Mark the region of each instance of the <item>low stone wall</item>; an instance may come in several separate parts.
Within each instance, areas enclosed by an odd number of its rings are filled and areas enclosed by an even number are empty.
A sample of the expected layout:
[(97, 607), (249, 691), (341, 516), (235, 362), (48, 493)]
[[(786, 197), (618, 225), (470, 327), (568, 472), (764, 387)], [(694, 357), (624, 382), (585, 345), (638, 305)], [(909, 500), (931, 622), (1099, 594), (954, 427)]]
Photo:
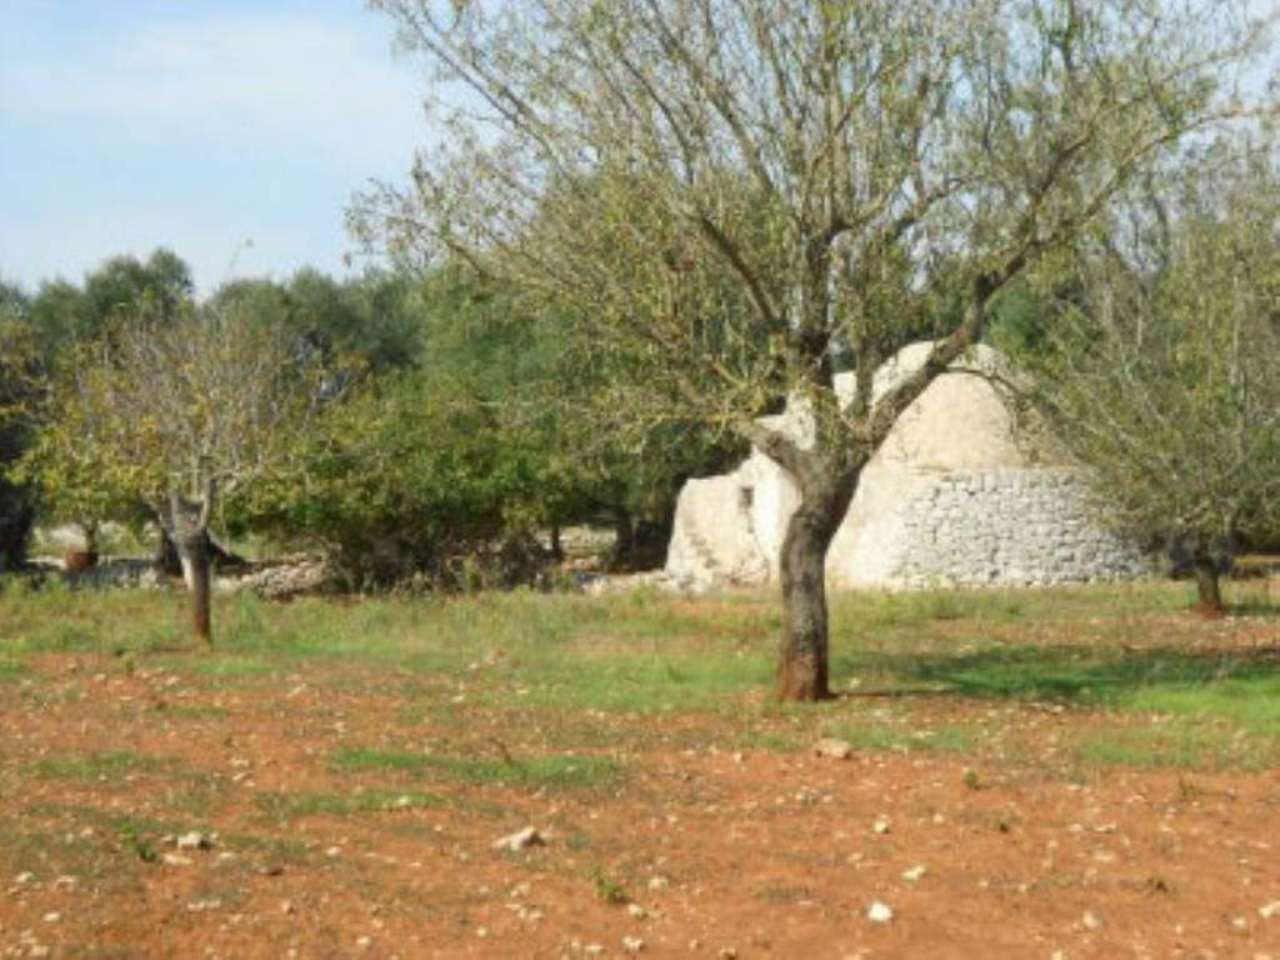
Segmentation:
[(1150, 562), (1132, 545), (1099, 528), (1087, 512), (1085, 487), (1077, 472), (1068, 468), (1012, 468), (946, 472), (900, 507), (902, 542), (889, 570), (888, 585), (911, 588), (934, 586), (1015, 586), (1127, 579), (1150, 572)]

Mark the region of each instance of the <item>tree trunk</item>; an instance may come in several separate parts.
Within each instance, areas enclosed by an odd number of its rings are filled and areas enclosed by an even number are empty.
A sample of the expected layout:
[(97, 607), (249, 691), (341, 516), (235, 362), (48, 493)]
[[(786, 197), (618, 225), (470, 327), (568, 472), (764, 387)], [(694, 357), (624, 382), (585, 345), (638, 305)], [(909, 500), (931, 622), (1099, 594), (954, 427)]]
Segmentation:
[(785, 701), (815, 701), (830, 698), (828, 656), (828, 611), (825, 585), (825, 561), (830, 544), (846, 513), (858, 478), (858, 471), (849, 471), (846, 476), (798, 478), (802, 493), (801, 505), (789, 519), (780, 557), (780, 575), (783, 604), (782, 634), (777, 679), (777, 697)]
[(193, 536), (174, 538), (185, 581), (191, 596), (193, 637), (212, 647), (211, 614), (211, 561), (208, 538), (202, 529)]
[(191, 596), (193, 633), (196, 639), (212, 647), (211, 612), (211, 550), (207, 524), (212, 508), (213, 487), (208, 483), (204, 500), (191, 501), (175, 493), (171, 494), (168, 502), (159, 511), (162, 526), (176, 549), (185, 582)]
[(1218, 566), (1210, 552), (1206, 550), (1199, 550), (1193, 555), (1194, 572), (1198, 593), (1197, 611), (1208, 617), (1219, 617), (1226, 611), (1221, 597)]

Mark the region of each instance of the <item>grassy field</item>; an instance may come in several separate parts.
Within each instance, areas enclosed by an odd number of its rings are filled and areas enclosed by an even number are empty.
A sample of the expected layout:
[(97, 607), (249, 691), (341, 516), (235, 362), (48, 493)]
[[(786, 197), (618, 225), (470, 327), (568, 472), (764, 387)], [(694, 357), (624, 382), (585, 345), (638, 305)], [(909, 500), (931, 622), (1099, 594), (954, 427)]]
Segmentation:
[[(1174, 583), (1032, 591), (838, 595), (833, 599), (832, 684), (843, 698), (819, 707), (783, 708), (761, 695), (769, 688), (779, 613), (773, 596), (746, 593), (687, 600), (646, 592), (598, 598), (525, 592), (445, 599), (308, 600), (270, 605), (247, 594), (219, 599), (215, 612), (217, 644), (210, 652), (192, 646), (185, 635), (186, 615), (182, 594), (76, 592), (56, 584), (38, 592), (12, 586), (0, 595), (0, 683), (15, 683), (38, 697), (38, 661), (44, 653), (105, 657), (113, 669), (187, 670), (211, 688), (280, 684), (297, 671), (332, 672), (337, 685), (396, 682), (408, 694), (406, 711), (432, 711), (433, 692), (456, 685), (470, 704), (560, 717), (566, 724), (583, 713), (699, 714), (734, 723), (745, 740), (835, 732), (869, 749), (964, 752), (977, 747), (976, 730), (920, 731), (908, 722), (913, 707), (948, 702), (1037, 702), (1109, 714), (1119, 727), (1112, 735), (1080, 744), (1080, 762), (1265, 767), (1280, 758), (1280, 680), (1273, 630), (1280, 621), (1280, 591), (1264, 580), (1233, 585), (1234, 618), (1203, 623), (1187, 615), (1188, 588)], [(1217, 639), (1256, 632), (1257, 645), (1218, 644)], [(1145, 724), (1138, 732), (1124, 727), (1130, 720)]]
[[(626, 926), (617, 904), (637, 897), (655, 868), (621, 840), (601, 840), (599, 817), (625, 832), (674, 803), (721, 810), (740, 790), (745, 805), (786, 801), (822, 818), (840, 783), (794, 785), (818, 737), (844, 738), (867, 769), (938, 787), (929, 815), (1023, 831), (1035, 815), (1020, 805), (1037, 791), (1138, 790), (1130, 776), (1176, 783), (1176, 802), (1273, 774), (1280, 758), (1280, 583), (1262, 580), (1229, 585), (1233, 616), (1208, 622), (1190, 615), (1185, 585), (1149, 584), (1015, 592), (839, 595), (833, 602), (833, 702), (783, 707), (768, 696), (779, 616), (774, 597), (743, 593), (686, 599), (645, 592), (599, 597), (518, 593), (447, 599), (309, 599), (270, 605), (244, 594), (217, 599), (214, 650), (194, 648), (185, 637), (185, 598), (179, 593), (74, 591), (55, 584), (37, 591), (10, 584), (0, 596), (0, 705), (9, 739), (0, 750), (0, 875), (33, 877), (0, 912), (0, 951), (48, 945), (76, 956), (193, 956), (175, 939), (157, 939), (119, 914), (122, 902), (145, 903), (138, 921), (168, 923), (162, 890), (180, 889), (177, 928), (212, 938), (223, 956), (316, 955), (332, 936), (375, 955), (387, 929), (364, 921), (368, 904), (409, 902), (443, 917), (419, 955), (511, 955), (475, 932), (503, 929), (485, 916), (484, 896), (398, 878), (390, 886), (332, 853), (358, 844), (367, 856), (404, 860), (403, 847), (422, 841), (491, 878), (475, 888), (522, 882), (488, 852), (492, 840), (540, 815), (565, 859), (535, 873), (563, 902), (587, 898), (571, 912), (576, 922)], [(297, 877), (295, 898), (334, 901), (335, 929), (274, 920), (246, 933), (275, 870)], [(220, 870), (176, 869), (173, 838), (193, 830), (216, 834)], [(84, 922), (38, 922), (57, 910), (56, 877), (95, 891)], [(566, 920), (561, 929), (543, 922), (535, 954), (568, 955), (591, 934)], [(746, 907), (810, 899), (775, 877)], [(660, 944), (729, 933), (690, 921), (649, 944)], [(728, 932), (740, 903), (730, 897), (722, 912)], [(699, 853), (698, 865), (727, 855), (719, 846)], [(898, 802), (886, 793), (858, 819)]]

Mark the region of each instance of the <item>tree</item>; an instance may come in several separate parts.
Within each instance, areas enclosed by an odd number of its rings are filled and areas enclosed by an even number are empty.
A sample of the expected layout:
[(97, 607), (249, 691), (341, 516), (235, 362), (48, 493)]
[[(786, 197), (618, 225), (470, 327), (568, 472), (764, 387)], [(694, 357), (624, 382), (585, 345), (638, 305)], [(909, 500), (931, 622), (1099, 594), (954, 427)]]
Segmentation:
[(613, 561), (620, 566), (651, 566), (668, 541), (679, 488), (689, 476), (722, 470), (731, 458), (742, 459), (742, 443), (730, 443), (695, 420), (649, 419), (641, 415), (648, 386), (635, 378), (645, 367), (616, 352), (599, 356), (563, 307), (528, 315), (529, 304), (496, 282), (481, 282), (462, 266), (448, 265), (432, 274), (423, 287), (424, 369), (466, 384), (468, 392), (494, 409), (494, 441), (516, 442), (535, 465), (540, 484), (532, 513), (554, 533), (562, 524), (607, 518), (618, 533)]
[(38, 339), (27, 318), (30, 302), (20, 289), (0, 281), (0, 573), (21, 566), (24, 561), (27, 542), (34, 518), (32, 498), (26, 485), (9, 475), (9, 471), (30, 444), (32, 428), (30, 407), (43, 388), (43, 368)]
[[(1227, 85), (1233, 68), (1260, 49), (1261, 28), (1228, 0), (1171, 0), (1143, 5), (1121, 0), (918, 0), (515, 0), (475, 3), (434, 0), (373, 0), (399, 23), (403, 44), (430, 60), (446, 137), (415, 164), (410, 188), (377, 188), (358, 200), (352, 218), (359, 235), (419, 259), (452, 254), (548, 303), (567, 304), (597, 350), (641, 358), (654, 396), (679, 398), (671, 413), (733, 428), (781, 466), (800, 492), (782, 547), (780, 579), (784, 612), (777, 689), (783, 699), (816, 699), (829, 695), (824, 557), (865, 467), (904, 410), (982, 335), (993, 298), (1023, 272), (1085, 230), (1150, 157), (1172, 148), (1184, 134), (1242, 110)], [(924, 320), (938, 337), (924, 365), (877, 398), (871, 375)], [(787, 432), (757, 421), (782, 393), (806, 411), (804, 430)], [(840, 364), (858, 373), (854, 399), (842, 407), (832, 381)]]
[(1111, 243), (1087, 245), (1080, 270), (1085, 294), (1081, 302), (1060, 304), (1046, 344), (1023, 358), (1036, 378), (1032, 397), (1064, 447), (1091, 470), (1100, 514), (1117, 528), (1150, 541), (1164, 540), (1188, 556), (1195, 574), (1200, 608), (1210, 615), (1224, 610), (1218, 580), (1223, 558), (1241, 538), (1274, 538), (1280, 531), (1280, 249), (1280, 167), (1274, 150), (1237, 151), (1220, 144), (1171, 188), (1140, 205), (1136, 232), (1114, 231)]
[(402, 270), (395, 272), (369, 271), (359, 277), (341, 283), (313, 269), (304, 267), (283, 283), (267, 279), (239, 279), (222, 284), (210, 299), (211, 304), (245, 310), (258, 317), (261, 322), (278, 324), (291, 329), (296, 337), (331, 359), (343, 358), (374, 374), (410, 365), (418, 359), (421, 345), (422, 304), (418, 300), (419, 278)]
[(82, 344), (55, 384), (49, 419), (29, 459), (52, 497), (140, 498), (148, 504), (177, 548), (193, 605), (193, 626), (196, 636), (211, 643), (209, 526), (220, 503), (241, 494), (254, 483), (278, 477), (293, 467), (298, 435), (319, 404), (319, 365), (299, 353), (287, 331), (232, 310), (198, 310), (189, 302), (175, 312), (146, 298), (140, 307), (121, 315), (99, 338)]
[(138, 310), (144, 300), (149, 301), (148, 311), (172, 317), (190, 300), (194, 290), (189, 266), (168, 249), (156, 248), (144, 262), (128, 254), (112, 257), (87, 274), (81, 287), (60, 279), (43, 283), (30, 304), (30, 323), (39, 331), (47, 352), (52, 356), (76, 343), (94, 338), (118, 315)]

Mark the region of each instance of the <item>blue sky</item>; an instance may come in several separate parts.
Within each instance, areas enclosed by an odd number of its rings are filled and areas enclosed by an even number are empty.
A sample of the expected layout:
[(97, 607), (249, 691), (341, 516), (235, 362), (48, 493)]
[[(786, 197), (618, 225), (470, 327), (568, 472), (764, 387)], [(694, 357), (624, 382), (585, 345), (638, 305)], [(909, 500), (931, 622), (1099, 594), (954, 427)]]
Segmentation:
[(190, 263), (202, 294), (232, 275), (287, 275), (305, 264), (342, 275), (344, 254), (353, 248), (343, 229), (344, 207), (370, 179), (404, 180), (415, 146), (427, 140), (418, 65), (392, 56), (393, 23), (353, 0), (0, 0), (0, 277), (33, 291), (42, 279), (60, 276), (76, 282), (106, 258), (121, 252), (144, 256), (157, 245), (167, 246)]

